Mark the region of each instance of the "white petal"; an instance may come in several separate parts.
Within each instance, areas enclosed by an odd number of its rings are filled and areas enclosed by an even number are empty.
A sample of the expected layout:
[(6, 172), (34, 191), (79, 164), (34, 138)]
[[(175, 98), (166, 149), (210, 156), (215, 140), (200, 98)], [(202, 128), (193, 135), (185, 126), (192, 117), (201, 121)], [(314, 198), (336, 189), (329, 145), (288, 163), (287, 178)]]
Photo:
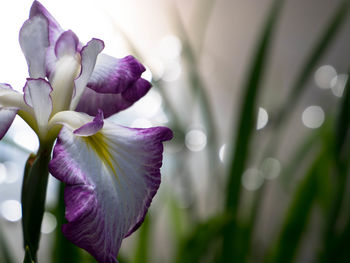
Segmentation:
[(21, 29), (19, 39), (20, 45), (24, 54), (26, 58), (29, 69), (29, 74), (31, 78), (44, 78), (46, 74), (45, 63), (46, 49), (49, 45), (48, 26), (48, 22), (46, 18), (40, 15), (38, 15), (31, 18), (25, 22)]
[(28, 79), (26, 85), (24, 89), (24, 97), (25, 101), (29, 106), (33, 108), (39, 131), (39, 136), (45, 136), (47, 132), (48, 121), (52, 111), (52, 103), (50, 95), (52, 89), (50, 85), (46, 80), (42, 79)]
[(24, 102), (23, 97), (23, 95), (12, 89), (10, 85), (0, 83), (0, 108), (14, 109), (18, 110), (19, 109), (26, 109), (28, 108)]
[(104, 44), (102, 40), (97, 39), (93, 39), (88, 42), (86, 46), (84, 46), (81, 52), (81, 71), (79, 77), (75, 81), (75, 92), (70, 108), (71, 110), (75, 110), (76, 106), (77, 106), (82, 95), (88, 82), (93, 71), (95, 66), (97, 57), (99, 53), (104, 49)]
[(56, 113), (50, 120), (48, 126), (50, 130), (52, 128), (56, 125), (64, 125), (72, 132), (77, 129), (86, 124), (93, 121), (93, 117), (87, 114), (79, 112), (71, 111), (63, 111)]

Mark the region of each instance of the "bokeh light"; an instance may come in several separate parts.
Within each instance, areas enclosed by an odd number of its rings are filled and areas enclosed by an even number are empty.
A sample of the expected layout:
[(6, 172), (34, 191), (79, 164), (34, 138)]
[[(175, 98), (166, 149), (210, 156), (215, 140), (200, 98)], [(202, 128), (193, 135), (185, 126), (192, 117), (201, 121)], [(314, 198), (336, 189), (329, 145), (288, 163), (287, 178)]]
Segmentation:
[(179, 78), (181, 74), (181, 67), (180, 62), (176, 61), (172, 61), (165, 64), (165, 69), (161, 79), (167, 82), (172, 82), (178, 79), (180, 79)]
[(262, 186), (264, 179), (261, 171), (255, 168), (250, 168), (246, 170), (242, 176), (242, 184), (245, 189), (250, 191), (254, 191), (258, 189)]
[(268, 114), (266, 110), (264, 108), (260, 107), (259, 106), (257, 121), (256, 129), (258, 130), (262, 129), (267, 125), (268, 121)]
[(55, 229), (57, 225), (57, 221), (55, 216), (52, 213), (48, 212), (44, 212), (44, 214), (41, 229), (41, 233), (45, 234), (49, 234), (53, 232)]
[(204, 149), (207, 143), (207, 137), (205, 133), (201, 130), (197, 129), (193, 129), (186, 133), (185, 140), (186, 147), (191, 151), (196, 152), (200, 151)]
[(19, 201), (15, 200), (7, 200), (3, 202), (2, 202), (0, 206), (0, 209), (2, 217), (6, 219), (7, 221), (14, 222), (19, 221), (22, 217), (21, 203)]
[(220, 147), (219, 152), (219, 158), (221, 162), (224, 162), (226, 157), (226, 144), (224, 144)]
[(331, 83), (332, 79), (337, 75), (337, 73), (333, 66), (327, 65), (323, 65), (317, 69), (314, 75), (314, 78), (316, 83), (319, 88), (323, 89), (327, 89), (331, 88)]
[(176, 59), (180, 56), (182, 48), (182, 45), (180, 40), (177, 36), (173, 35), (167, 35), (162, 38), (159, 45), (159, 52), (161, 57), (166, 60), (171, 60)]
[(302, 114), (302, 121), (305, 126), (312, 129), (319, 128), (323, 123), (325, 119), (325, 114), (323, 110), (320, 106), (310, 106), (306, 108)]
[(264, 159), (261, 165), (261, 169), (262, 175), (265, 179), (271, 180), (276, 178), (280, 175), (281, 169), (281, 165), (279, 161), (277, 159), (269, 157), (269, 158)]
[(339, 74), (332, 79), (331, 84), (331, 89), (333, 94), (337, 97), (342, 97), (345, 87), (346, 84), (348, 80), (348, 75), (346, 74)]

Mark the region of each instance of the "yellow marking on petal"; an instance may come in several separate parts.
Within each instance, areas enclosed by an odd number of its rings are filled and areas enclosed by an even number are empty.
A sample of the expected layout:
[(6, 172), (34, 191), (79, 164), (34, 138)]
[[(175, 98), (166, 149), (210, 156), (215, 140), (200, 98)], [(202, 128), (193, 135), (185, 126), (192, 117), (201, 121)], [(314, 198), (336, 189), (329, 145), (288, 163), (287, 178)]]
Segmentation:
[(82, 137), (85, 141), (88, 146), (88, 147), (92, 148), (93, 152), (94, 150), (98, 156), (103, 162), (106, 166), (108, 169), (109, 167), (118, 181), (118, 177), (115, 169), (113, 165), (113, 160), (115, 164), (116, 162), (113, 158), (108, 148), (108, 144), (107, 144), (105, 136), (101, 133), (99, 132), (91, 136), (86, 137)]

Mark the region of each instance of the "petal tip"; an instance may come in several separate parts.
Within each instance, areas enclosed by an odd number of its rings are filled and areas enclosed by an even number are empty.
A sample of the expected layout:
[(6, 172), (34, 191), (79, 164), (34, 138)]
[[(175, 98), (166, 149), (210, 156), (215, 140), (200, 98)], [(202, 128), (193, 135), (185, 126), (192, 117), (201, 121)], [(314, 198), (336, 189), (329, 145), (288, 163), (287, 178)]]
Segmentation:
[(78, 38), (74, 32), (70, 30), (63, 32), (58, 39), (55, 45), (54, 51), (57, 58), (61, 57), (62, 56), (67, 53), (73, 55), (77, 52), (79, 43), (79, 39)]
[(100, 130), (101, 130), (104, 124), (103, 118), (104, 120), (103, 111), (99, 109), (97, 114), (91, 122), (87, 123), (75, 130), (74, 131), (73, 133), (76, 135), (81, 136), (91, 136), (95, 134)]

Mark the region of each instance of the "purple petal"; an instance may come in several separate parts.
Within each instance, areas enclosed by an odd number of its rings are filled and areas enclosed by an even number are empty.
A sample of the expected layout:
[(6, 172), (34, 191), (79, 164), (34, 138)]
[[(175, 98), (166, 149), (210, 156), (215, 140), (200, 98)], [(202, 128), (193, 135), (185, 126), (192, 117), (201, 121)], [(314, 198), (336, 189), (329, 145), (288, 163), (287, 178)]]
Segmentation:
[(4, 109), (0, 109), (0, 140), (2, 139), (8, 130), (12, 123), (17, 113), (17, 110), (7, 109), (6, 109), (2, 108)]
[(172, 133), (168, 128), (160, 127), (145, 129), (132, 129), (116, 125), (106, 120), (103, 129), (91, 137), (83, 137), (75, 136), (69, 129), (63, 128), (60, 134), (53, 153), (53, 158), (49, 165), (50, 172), (58, 179), (66, 183), (65, 195), (67, 224), (63, 226), (63, 233), (73, 243), (85, 249), (90, 253), (100, 262), (117, 262), (116, 258), (123, 238), (129, 235), (139, 227), (142, 222), (160, 183), (160, 168), (162, 164), (163, 141), (171, 139)]
[(104, 119), (103, 113), (100, 109), (98, 113), (96, 116), (93, 120), (93, 121), (86, 124), (75, 130), (74, 129), (74, 133), (75, 135), (84, 136), (90, 136), (95, 134), (100, 130), (102, 129), (104, 123), (103, 119)]
[(40, 15), (28, 19), (23, 25), (20, 31), (19, 38), (20, 45), (24, 54), (26, 58), (29, 69), (29, 73), (30, 77), (35, 78), (44, 78), (46, 73), (45, 64), (46, 50), (49, 45), (48, 32), (48, 23), (46, 18)]
[(78, 111), (84, 112), (90, 115), (95, 116), (100, 108), (103, 112), (105, 117), (106, 118), (116, 113), (129, 107), (142, 97), (148, 92), (151, 87), (150, 83), (140, 77), (133, 85), (129, 87), (124, 92), (116, 94), (110, 94), (98, 93), (91, 89), (87, 88), (85, 89), (83, 94), (76, 109)]
[(31, 8), (30, 13), (30, 18), (37, 16), (44, 16), (47, 20), (49, 24), (49, 37), (51, 45), (55, 45), (54, 44), (59, 37), (63, 32), (64, 31), (59, 24), (55, 19), (46, 9), (40, 2), (36, 1), (34, 1)]
[(146, 71), (144, 67), (138, 60), (131, 56), (124, 57), (123, 59), (119, 59), (109, 56), (105, 54), (100, 54), (97, 59), (95, 68), (88, 83), (88, 87), (99, 93), (120, 93), (127, 89), (131, 86), (140, 78), (142, 73), (142, 72)]

